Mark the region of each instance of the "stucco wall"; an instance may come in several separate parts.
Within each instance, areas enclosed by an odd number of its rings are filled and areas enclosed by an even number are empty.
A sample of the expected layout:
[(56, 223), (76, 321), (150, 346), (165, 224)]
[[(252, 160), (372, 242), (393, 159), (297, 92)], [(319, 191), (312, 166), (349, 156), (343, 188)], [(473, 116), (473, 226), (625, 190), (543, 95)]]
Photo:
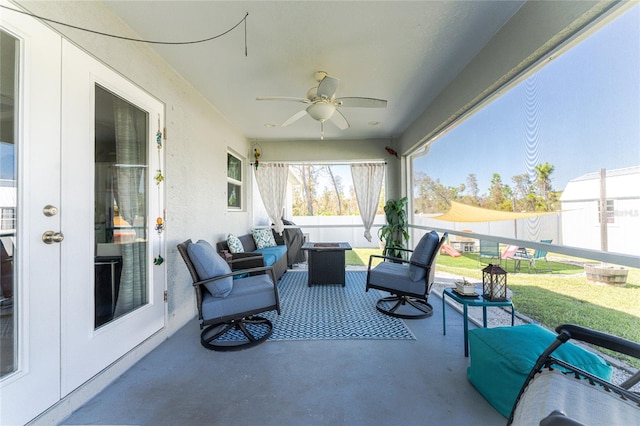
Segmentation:
[[(54, 25), (58, 32), (164, 103), (166, 110), (165, 178), (166, 220), (165, 240), (168, 295), (168, 333), (178, 328), (195, 316), (194, 296), (189, 275), (175, 248), (176, 244), (188, 238), (215, 241), (223, 238), (227, 232), (244, 233), (251, 227), (251, 196), (247, 197), (249, 208), (242, 212), (226, 212), (226, 155), (228, 147), (245, 156), (249, 149), (248, 142), (221, 114), (157, 56), (147, 45), (109, 38)], [(99, 2), (79, 2), (57, 1), (35, 2), (18, 2), (32, 13), (108, 33), (135, 36), (124, 24)]]

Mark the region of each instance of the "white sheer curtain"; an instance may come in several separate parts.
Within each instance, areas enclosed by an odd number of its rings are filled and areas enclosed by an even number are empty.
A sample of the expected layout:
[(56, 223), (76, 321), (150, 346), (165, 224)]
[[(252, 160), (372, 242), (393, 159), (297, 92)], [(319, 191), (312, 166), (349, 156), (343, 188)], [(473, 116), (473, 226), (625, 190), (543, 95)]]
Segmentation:
[[(146, 171), (146, 116), (129, 103), (115, 96), (113, 102), (115, 123), (116, 161), (118, 165), (116, 169), (117, 191), (115, 195), (120, 214), (127, 223), (132, 226), (136, 225), (137, 219), (146, 217), (146, 195), (140, 188), (144, 188)], [(136, 237), (121, 244), (122, 256), (122, 271), (115, 312), (116, 317), (132, 311), (147, 302), (146, 268), (147, 264), (146, 247), (146, 233), (145, 226), (132, 228), (136, 231)]]
[(363, 164), (352, 164), (351, 167), (352, 178), (359, 208), (361, 217), (365, 228), (364, 237), (369, 241), (373, 240), (370, 231), (374, 221), (378, 205), (384, 174), (384, 164), (380, 163), (365, 163)]
[(282, 216), (285, 202), (288, 172), (288, 165), (281, 163), (265, 163), (261, 162), (255, 172), (256, 179), (263, 203), (271, 221), (275, 224), (275, 231), (281, 235), (284, 230), (284, 225), (282, 221)]

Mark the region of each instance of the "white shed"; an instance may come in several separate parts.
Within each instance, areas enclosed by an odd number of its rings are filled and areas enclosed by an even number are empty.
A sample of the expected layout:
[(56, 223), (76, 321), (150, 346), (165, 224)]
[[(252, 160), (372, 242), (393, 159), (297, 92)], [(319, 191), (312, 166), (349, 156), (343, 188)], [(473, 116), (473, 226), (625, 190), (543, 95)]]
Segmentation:
[[(606, 171), (606, 187), (608, 251), (627, 254), (640, 255), (640, 166), (631, 167)], [(601, 186), (600, 177), (600, 172), (593, 172), (569, 181), (560, 199), (562, 206), (562, 229), (563, 241), (564, 245), (601, 250), (601, 237), (599, 215), (600, 191)]]

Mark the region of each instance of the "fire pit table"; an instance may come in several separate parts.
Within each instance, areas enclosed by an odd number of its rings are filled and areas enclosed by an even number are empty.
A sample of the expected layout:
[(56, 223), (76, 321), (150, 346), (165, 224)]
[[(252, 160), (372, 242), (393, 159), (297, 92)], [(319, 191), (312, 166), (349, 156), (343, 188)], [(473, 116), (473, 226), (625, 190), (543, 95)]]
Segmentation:
[(352, 249), (349, 243), (345, 242), (307, 242), (300, 249), (308, 251), (308, 286), (323, 284), (341, 284), (344, 288), (345, 284), (345, 251)]

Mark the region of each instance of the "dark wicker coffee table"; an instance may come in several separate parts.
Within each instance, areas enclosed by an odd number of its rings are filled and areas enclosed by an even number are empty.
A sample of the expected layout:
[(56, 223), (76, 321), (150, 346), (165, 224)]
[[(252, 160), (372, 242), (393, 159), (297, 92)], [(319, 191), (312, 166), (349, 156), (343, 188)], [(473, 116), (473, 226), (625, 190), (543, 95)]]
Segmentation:
[(308, 251), (308, 286), (323, 284), (340, 284), (344, 287), (346, 285), (345, 278), (345, 251), (352, 249), (348, 242), (307, 242), (300, 249)]

